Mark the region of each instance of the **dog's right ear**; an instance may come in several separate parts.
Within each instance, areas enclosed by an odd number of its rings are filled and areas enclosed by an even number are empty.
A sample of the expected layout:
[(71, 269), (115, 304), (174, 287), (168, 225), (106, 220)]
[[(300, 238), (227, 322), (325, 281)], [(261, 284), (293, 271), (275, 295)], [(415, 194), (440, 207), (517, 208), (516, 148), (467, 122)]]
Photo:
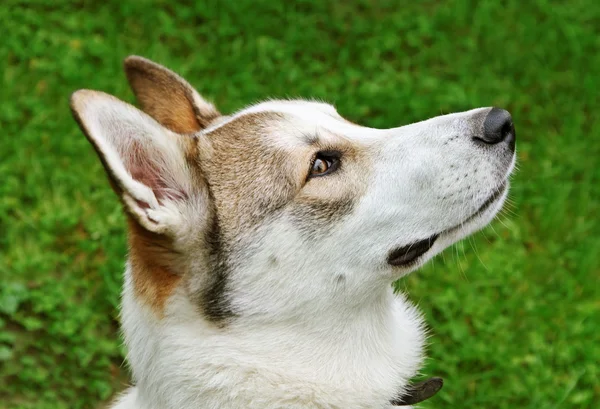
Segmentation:
[(221, 115), (212, 104), (203, 99), (193, 87), (180, 76), (168, 69), (154, 62), (139, 56), (130, 56), (125, 59), (124, 64), (125, 73), (142, 110), (151, 116), (165, 127), (177, 133), (195, 133), (207, 127), (210, 123)]
[(109, 176), (112, 186), (123, 202), (126, 210), (145, 229), (154, 233), (170, 235), (175, 233), (186, 224), (181, 211), (182, 204), (202, 197), (204, 186), (199, 183), (190, 160), (195, 154), (197, 149), (197, 139), (169, 131), (152, 118), (134, 107), (105, 93), (87, 90), (81, 90), (74, 93), (71, 98), (71, 109), (82, 130), (95, 148)]

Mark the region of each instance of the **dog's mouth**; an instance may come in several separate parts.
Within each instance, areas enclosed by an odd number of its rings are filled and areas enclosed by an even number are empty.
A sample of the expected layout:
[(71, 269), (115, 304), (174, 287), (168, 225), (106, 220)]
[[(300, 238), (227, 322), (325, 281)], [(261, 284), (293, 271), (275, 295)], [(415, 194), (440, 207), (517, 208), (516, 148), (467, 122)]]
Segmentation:
[(393, 250), (388, 257), (388, 263), (393, 266), (407, 266), (412, 264), (421, 256), (431, 249), (431, 248), (439, 236), (439, 234), (436, 234), (424, 240), (419, 241), (397, 249)]
[(430, 250), (440, 235), (454, 231), (460, 228), (469, 222), (473, 220), (482, 214), (492, 206), (503, 194), (507, 188), (507, 184), (505, 181), (500, 187), (496, 189), (484, 203), (480, 206), (478, 210), (468, 217), (463, 221), (455, 226), (435, 234), (427, 238), (396, 249), (389, 254), (387, 262), (392, 266), (407, 267), (416, 264), (419, 258)]

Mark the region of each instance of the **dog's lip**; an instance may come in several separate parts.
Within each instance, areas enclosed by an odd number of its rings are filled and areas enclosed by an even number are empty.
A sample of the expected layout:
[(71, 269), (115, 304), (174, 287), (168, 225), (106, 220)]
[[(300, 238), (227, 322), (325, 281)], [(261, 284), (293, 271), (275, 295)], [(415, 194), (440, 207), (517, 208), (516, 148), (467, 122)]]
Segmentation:
[(421, 256), (431, 249), (431, 248), (440, 234), (434, 234), (428, 238), (394, 250), (388, 255), (388, 264), (395, 266), (407, 266), (411, 264)]
[(473, 214), (457, 225), (453, 227), (432, 235), (427, 238), (396, 249), (391, 252), (388, 257), (388, 264), (394, 266), (407, 267), (414, 264), (419, 258), (430, 250), (439, 236), (457, 229), (484, 213), (503, 194), (507, 187), (507, 182), (503, 182), (484, 202)]

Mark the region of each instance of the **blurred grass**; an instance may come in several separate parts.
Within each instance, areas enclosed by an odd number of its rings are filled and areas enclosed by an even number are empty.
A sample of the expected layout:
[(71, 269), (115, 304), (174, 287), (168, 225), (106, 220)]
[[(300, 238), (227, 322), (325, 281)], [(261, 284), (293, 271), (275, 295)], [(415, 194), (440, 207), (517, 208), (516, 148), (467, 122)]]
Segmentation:
[(132, 102), (121, 67), (123, 57), (133, 53), (147, 56), (180, 72), (226, 113), (266, 97), (312, 97), (331, 101), (349, 119), (374, 127), (391, 127), (448, 112), (493, 105), (510, 109), (517, 125), (520, 168), (513, 181), (511, 212), (487, 230), (449, 250), (424, 269), (397, 284), (422, 306), (432, 331), (430, 354), (424, 373), (444, 376), (447, 384), (440, 394), (422, 407), (501, 408), (600, 408), (600, 224), (598, 220), (600, 191), (600, 103), (600, 3), (592, 0), (556, 1), (433, 1), (405, 2), (366, 0), (349, 2), (248, 0), (229, 2), (114, 1), (3, 1), (0, 5), (0, 67), (0, 132), (0, 408), (90, 408), (113, 394), (126, 377), (118, 335), (117, 309), (125, 251), (123, 218), (95, 155), (70, 116), (67, 97), (78, 88), (100, 89)]

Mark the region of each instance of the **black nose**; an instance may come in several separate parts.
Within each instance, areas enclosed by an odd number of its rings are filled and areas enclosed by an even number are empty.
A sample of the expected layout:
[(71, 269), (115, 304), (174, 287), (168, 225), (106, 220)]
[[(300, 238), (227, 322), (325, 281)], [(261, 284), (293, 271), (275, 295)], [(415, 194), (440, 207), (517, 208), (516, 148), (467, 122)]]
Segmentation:
[(509, 112), (505, 110), (493, 107), (486, 117), (483, 126), (483, 136), (474, 138), (491, 145), (496, 144), (504, 141), (508, 142), (510, 147), (514, 149), (515, 140), (516, 136), (512, 118)]

